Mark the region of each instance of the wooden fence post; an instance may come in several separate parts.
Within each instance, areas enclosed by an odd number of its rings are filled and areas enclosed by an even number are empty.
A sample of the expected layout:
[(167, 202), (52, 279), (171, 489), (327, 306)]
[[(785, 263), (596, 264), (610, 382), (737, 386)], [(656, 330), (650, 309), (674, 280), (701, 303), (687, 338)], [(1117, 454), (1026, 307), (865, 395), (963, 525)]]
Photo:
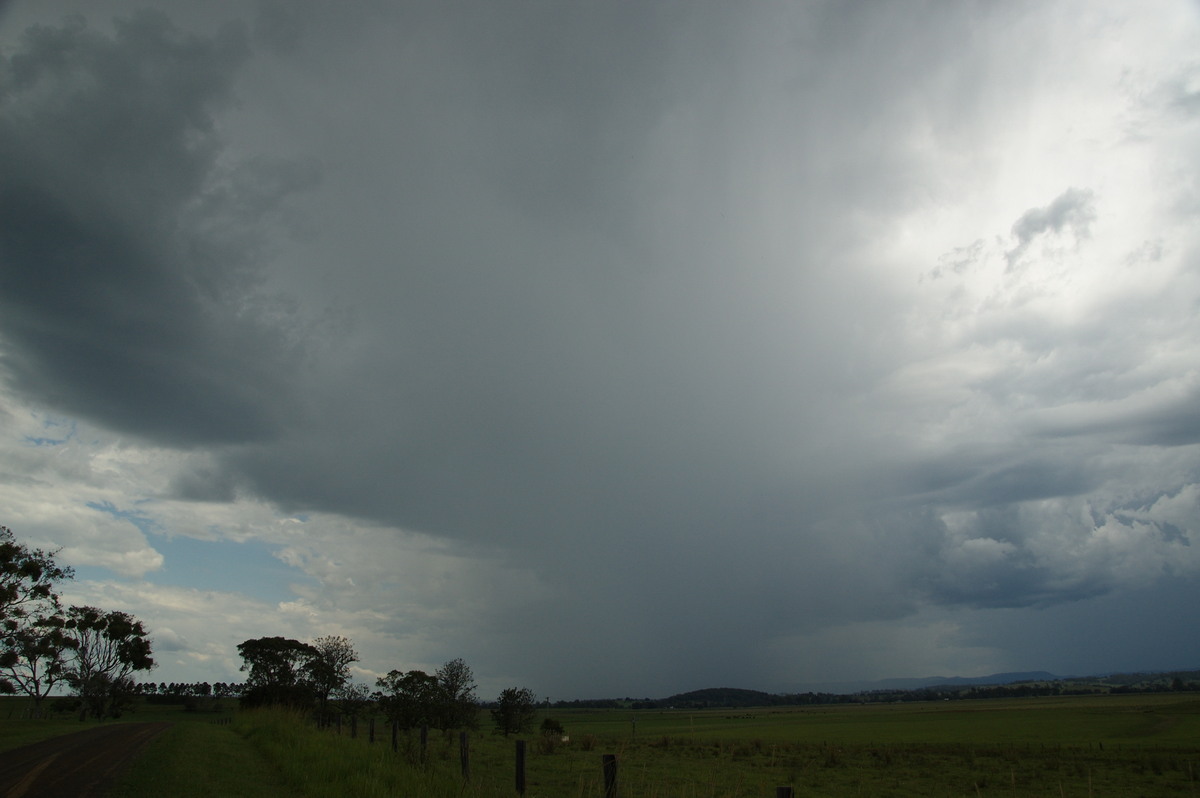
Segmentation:
[(526, 740), (516, 740), (516, 755), (515, 784), (516, 790), (519, 795), (524, 795), (526, 790), (525, 769)]
[(420, 730), (420, 763), (425, 764), (427, 757), (428, 735), (428, 727), (423, 725)]
[(617, 798), (618, 794), (618, 776), (617, 757), (613, 754), (606, 754), (602, 756), (602, 764), (604, 783), (604, 798)]
[(351, 716), (351, 735), (352, 739), (357, 739), (357, 716)]
[(398, 721), (393, 720), (391, 724), (391, 744), (392, 752), (395, 753), (398, 751)]
[(369, 722), (369, 741), (372, 745), (375, 741), (375, 719), (372, 715)]
[(459, 734), (460, 761), (461, 773), (464, 781), (470, 781), (469, 746), (469, 737), (467, 732), (463, 731)]
[(793, 798), (793, 788), (790, 786), (777, 786), (776, 791), (776, 798)]

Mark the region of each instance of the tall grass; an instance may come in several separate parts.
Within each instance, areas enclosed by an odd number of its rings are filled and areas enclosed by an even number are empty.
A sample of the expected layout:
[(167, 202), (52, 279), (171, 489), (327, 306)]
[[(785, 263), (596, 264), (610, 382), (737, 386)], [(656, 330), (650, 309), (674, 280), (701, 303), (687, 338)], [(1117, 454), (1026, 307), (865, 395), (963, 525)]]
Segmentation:
[(344, 798), (349, 795), (364, 798), (393, 798), (398, 795), (427, 796), (431, 798), (457, 798), (463, 795), (478, 795), (474, 790), (466, 790), (459, 775), (437, 763), (424, 766), (415, 766), (396, 754), (385, 744), (368, 745), (363, 740), (318, 729), (303, 715), (279, 709), (264, 709), (239, 714), (233, 725), (235, 731), (277, 768), (283, 779), (310, 798)]

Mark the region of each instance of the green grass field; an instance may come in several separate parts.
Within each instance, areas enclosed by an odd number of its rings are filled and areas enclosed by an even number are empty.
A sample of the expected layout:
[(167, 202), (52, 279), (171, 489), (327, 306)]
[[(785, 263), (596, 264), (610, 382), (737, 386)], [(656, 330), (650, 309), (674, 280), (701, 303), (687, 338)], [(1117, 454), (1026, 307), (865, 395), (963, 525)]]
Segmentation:
[[(547, 798), (602, 796), (601, 755), (610, 753), (618, 756), (620, 794), (625, 798), (661, 797), (774, 796), (776, 786), (791, 785), (797, 796), (1044, 796), (1081, 798), (1200, 795), (1200, 695), (1162, 694), (723, 710), (584, 710), (543, 712), (561, 722), (570, 740), (564, 743), (527, 734), (526, 795)], [(514, 741), (490, 733), (486, 723), (470, 735), (471, 781), (461, 780), (457, 734), (431, 732), (423, 766), (416, 734), (403, 735), (396, 753), (381, 722), (375, 744), (367, 743), (367, 724), (360, 724), (358, 737), (318, 730), (298, 716), (272, 712), (241, 713), (230, 726), (215, 723), (219, 715), (146, 707), (129, 720), (177, 720), (176, 727), (154, 743), (113, 794), (121, 798), (152, 796), (429, 796), (514, 796)], [(0, 715), (0, 749), (45, 731), (44, 736), (80, 728), (75, 721), (24, 721)]]

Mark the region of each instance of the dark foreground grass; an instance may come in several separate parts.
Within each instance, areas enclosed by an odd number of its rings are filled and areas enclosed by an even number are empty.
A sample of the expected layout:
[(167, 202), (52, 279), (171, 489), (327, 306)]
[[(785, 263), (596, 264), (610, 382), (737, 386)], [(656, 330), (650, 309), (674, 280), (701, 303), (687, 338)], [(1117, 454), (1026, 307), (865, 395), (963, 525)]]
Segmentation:
[(175, 798), (209, 798), (219, 796), (234, 798), (280, 798), (302, 794), (291, 788), (276, 765), (260, 752), (246, 744), (244, 739), (233, 731), (231, 726), (200, 722), (179, 722), (154, 741), (144, 755), (137, 759), (127, 774), (108, 794), (113, 798), (159, 798), (166, 795)]
[(0, 722), (0, 752), (37, 742), (46, 739), (78, 731), (84, 728), (77, 721), (55, 720), (35, 720), (20, 719), (11, 721)]

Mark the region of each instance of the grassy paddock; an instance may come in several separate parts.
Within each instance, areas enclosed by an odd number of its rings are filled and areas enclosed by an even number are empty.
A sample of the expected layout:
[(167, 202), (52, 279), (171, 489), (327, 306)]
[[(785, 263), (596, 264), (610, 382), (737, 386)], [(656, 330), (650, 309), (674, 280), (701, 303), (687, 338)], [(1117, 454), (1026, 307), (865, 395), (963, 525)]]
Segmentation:
[[(1181, 695), (1106, 696), (762, 709), (544, 711), (565, 726), (569, 743), (527, 735), (527, 796), (597, 798), (602, 794), (601, 754), (617, 754), (622, 798), (664, 797), (773, 796), (776, 785), (793, 785), (798, 796), (1046, 796), (1050, 798), (1121, 796), (1200, 796), (1200, 697)], [(470, 735), (472, 780), (464, 785), (459, 774), (458, 737), (431, 731), (424, 765), (415, 733), (402, 736), (397, 754), (381, 721), (375, 745), (367, 743), (367, 724), (360, 724), (358, 737), (317, 729), (300, 716), (276, 712), (239, 713), (232, 725), (217, 725), (201, 714), (176, 712), (201, 723), (181, 723), (153, 744), (115, 795), (126, 798), (155, 795), (306, 796), (461, 796), (485, 798), (514, 796), (514, 739), (493, 735), (484, 727)]]
[(1133, 745), (1151, 741), (1155, 744), (1196, 744), (1200, 739), (1200, 696), (1185, 694), (1112, 695), (920, 702), (892, 704), (846, 704), (808, 707), (690, 710), (579, 710), (572, 712), (547, 711), (570, 729), (616, 737), (664, 736), (710, 740), (760, 739), (765, 741), (850, 744), (949, 743), (1088, 745), (1107, 743)]
[[(1143, 695), (857, 705), (799, 708), (569, 712), (549, 712), (569, 730), (573, 742), (595, 738), (596, 750), (611, 749), (620, 756), (622, 789), (624, 795), (770, 796), (777, 785), (792, 785), (800, 796), (886, 795), (901, 796), (1015, 795), (1030, 796), (1200, 795), (1200, 698), (1188, 695)], [(589, 763), (598, 774), (598, 756)]]
[[(662, 796), (773, 796), (776, 785), (792, 785), (799, 796), (1048, 796), (1194, 796), (1200, 793), (1200, 700), (1191, 696), (1160, 695), (977, 701), (748, 710), (664, 711), (545, 711), (564, 725), (570, 738), (566, 743), (527, 736), (527, 796), (598, 798), (603, 793), (601, 754), (617, 754), (621, 794), (626, 798)], [(310, 795), (345, 795), (514, 796), (514, 741), (480, 730), (470, 736), (472, 782), (461, 784), (456, 736), (431, 733), (426, 764), (420, 768), (416, 734), (402, 736), (399, 754), (393, 754), (382, 724), (374, 748), (367, 743), (364, 723), (356, 740), (278, 718), (263, 726), (263, 718), (249, 715), (240, 721), (274, 762), (295, 758), (295, 783), (308, 785)]]

